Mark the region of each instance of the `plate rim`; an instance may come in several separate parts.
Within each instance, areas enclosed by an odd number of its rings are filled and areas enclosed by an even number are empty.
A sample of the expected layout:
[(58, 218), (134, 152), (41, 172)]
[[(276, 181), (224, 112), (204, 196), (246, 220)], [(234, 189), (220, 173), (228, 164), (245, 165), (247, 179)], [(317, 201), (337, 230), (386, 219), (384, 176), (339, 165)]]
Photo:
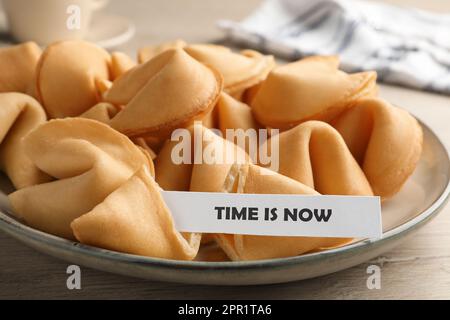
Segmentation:
[[(223, 261), (218, 262), (173, 260), (135, 255), (86, 245), (59, 237), (30, 227), (8, 215), (0, 209), (0, 229), (12, 237), (27, 245), (25, 238), (54, 248), (72, 251), (77, 254), (94, 258), (106, 259), (114, 262), (127, 263), (164, 268), (171, 268), (196, 271), (207, 270), (240, 271), (251, 269), (262, 269), (274, 267), (287, 267), (303, 263), (309, 263), (321, 259), (359, 250), (363, 250), (367, 247), (381, 244), (410, 233), (427, 223), (439, 213), (450, 199), (450, 174), (441, 194), (430, 206), (415, 217), (408, 221), (384, 233), (381, 238), (369, 239), (362, 240), (340, 247), (297, 256), (282, 258), (247, 261)], [(450, 157), (449, 152), (438, 136), (425, 124), (421, 120), (417, 119), (420, 125), (431, 134), (444, 153), (448, 167), (450, 168)]]

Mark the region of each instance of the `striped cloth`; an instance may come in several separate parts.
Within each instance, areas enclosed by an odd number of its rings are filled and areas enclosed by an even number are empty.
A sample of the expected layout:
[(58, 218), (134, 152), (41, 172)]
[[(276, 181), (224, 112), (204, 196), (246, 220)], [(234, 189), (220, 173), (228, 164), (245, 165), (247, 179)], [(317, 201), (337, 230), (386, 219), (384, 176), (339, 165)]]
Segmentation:
[(219, 27), (225, 31), (232, 40), (244, 45), (288, 59), (295, 60), (307, 55), (340, 55), (343, 69), (350, 72), (368, 70), (377, 70), (380, 81), (431, 91), (450, 94), (450, 15), (432, 13), (410, 8), (393, 6), (379, 3), (354, 0), (267, 0), (252, 15), (240, 23), (224, 20), (218, 22)]

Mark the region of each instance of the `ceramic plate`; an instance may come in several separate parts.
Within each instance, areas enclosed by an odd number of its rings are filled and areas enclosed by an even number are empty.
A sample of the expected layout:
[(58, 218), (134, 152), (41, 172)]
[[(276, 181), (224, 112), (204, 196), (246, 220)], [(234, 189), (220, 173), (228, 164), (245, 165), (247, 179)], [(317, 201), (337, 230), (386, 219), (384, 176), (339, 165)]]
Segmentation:
[[(424, 151), (418, 167), (413, 175), (407, 182), (400, 193), (382, 204), (383, 226), (384, 233), (381, 239), (356, 241), (346, 246), (326, 251), (313, 253), (295, 257), (251, 262), (206, 262), (194, 261), (190, 262), (165, 260), (124, 254), (83, 245), (59, 238), (28, 227), (12, 217), (6, 195), (13, 190), (6, 176), (0, 176), (0, 229), (13, 237), (42, 252), (75, 264), (124, 275), (154, 280), (195, 284), (220, 285), (249, 285), (279, 283), (305, 279), (333, 273), (359, 264), (374, 258), (390, 250), (437, 215), (449, 196), (450, 161), (445, 148), (431, 130), (422, 124), (424, 131)], [(214, 248), (207, 248), (199, 254), (204, 258), (214, 252)]]

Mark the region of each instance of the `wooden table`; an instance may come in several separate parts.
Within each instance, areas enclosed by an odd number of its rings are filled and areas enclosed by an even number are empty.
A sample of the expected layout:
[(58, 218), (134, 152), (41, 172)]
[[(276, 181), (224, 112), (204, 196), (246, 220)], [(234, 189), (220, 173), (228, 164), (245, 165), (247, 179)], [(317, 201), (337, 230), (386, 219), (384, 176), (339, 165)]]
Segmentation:
[[(66, 287), (66, 263), (39, 253), (0, 233), (0, 298), (68, 298), (73, 299), (88, 298), (143, 299), (187, 298), (262, 299), (340, 299), (393, 298), (408, 299), (450, 298), (450, 206), (447, 206), (437, 218), (400, 246), (385, 255), (367, 263), (338, 273), (315, 279), (295, 283), (255, 287), (212, 287), (152, 282), (108, 274), (82, 267), (82, 291), (69, 291)], [(259, 4), (259, 0), (232, 1), (202, 0), (138, 1), (115, 1), (108, 7), (109, 11), (128, 16), (136, 22), (139, 34), (123, 50), (132, 53), (141, 45), (179, 38), (196, 42), (217, 41), (222, 35), (213, 25), (218, 18), (228, 18), (238, 20), (249, 14)], [(446, 145), (450, 148), (450, 97), (420, 92), (389, 86), (382, 86), (381, 95), (394, 103), (411, 111), (437, 132)], [(382, 288), (378, 290), (368, 290), (366, 284), (368, 275), (366, 271), (369, 264), (378, 264), (382, 271)], [(390, 2), (420, 4), (429, 8), (450, 11), (450, 4), (447, 0), (422, 1), (390, 0)]]

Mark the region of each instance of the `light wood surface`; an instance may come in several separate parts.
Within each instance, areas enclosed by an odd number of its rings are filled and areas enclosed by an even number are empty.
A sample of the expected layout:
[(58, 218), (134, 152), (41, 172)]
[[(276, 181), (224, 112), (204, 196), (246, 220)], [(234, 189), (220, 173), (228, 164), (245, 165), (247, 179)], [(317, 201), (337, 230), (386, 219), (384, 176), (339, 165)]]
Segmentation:
[[(108, 274), (82, 267), (82, 291), (69, 291), (66, 287), (66, 263), (39, 253), (0, 233), (0, 298), (67, 298), (72, 299), (91, 298), (138, 299), (196, 298), (229, 299), (361, 299), (374, 298), (397, 299), (413, 299), (450, 298), (450, 206), (447, 206), (437, 218), (394, 250), (368, 263), (328, 276), (296, 283), (255, 287), (211, 287), (151, 282)], [(121, 50), (131, 53), (142, 45), (179, 38), (194, 42), (219, 41), (222, 34), (213, 26), (218, 18), (241, 19), (250, 13), (261, 1), (257, 0), (234, 1), (212, 0), (123, 1), (117, 0), (111, 3), (108, 10), (132, 18), (138, 26), (138, 35)], [(438, 95), (389, 86), (382, 86), (381, 95), (392, 102), (411, 111), (437, 132), (448, 148), (450, 148), (450, 98)], [(368, 290), (366, 284), (368, 275), (366, 271), (370, 263), (381, 266), (381, 290)], [(450, 11), (450, 2), (445, 0), (425, 1), (390, 0), (390, 2), (406, 4), (411, 3), (442, 11)]]

